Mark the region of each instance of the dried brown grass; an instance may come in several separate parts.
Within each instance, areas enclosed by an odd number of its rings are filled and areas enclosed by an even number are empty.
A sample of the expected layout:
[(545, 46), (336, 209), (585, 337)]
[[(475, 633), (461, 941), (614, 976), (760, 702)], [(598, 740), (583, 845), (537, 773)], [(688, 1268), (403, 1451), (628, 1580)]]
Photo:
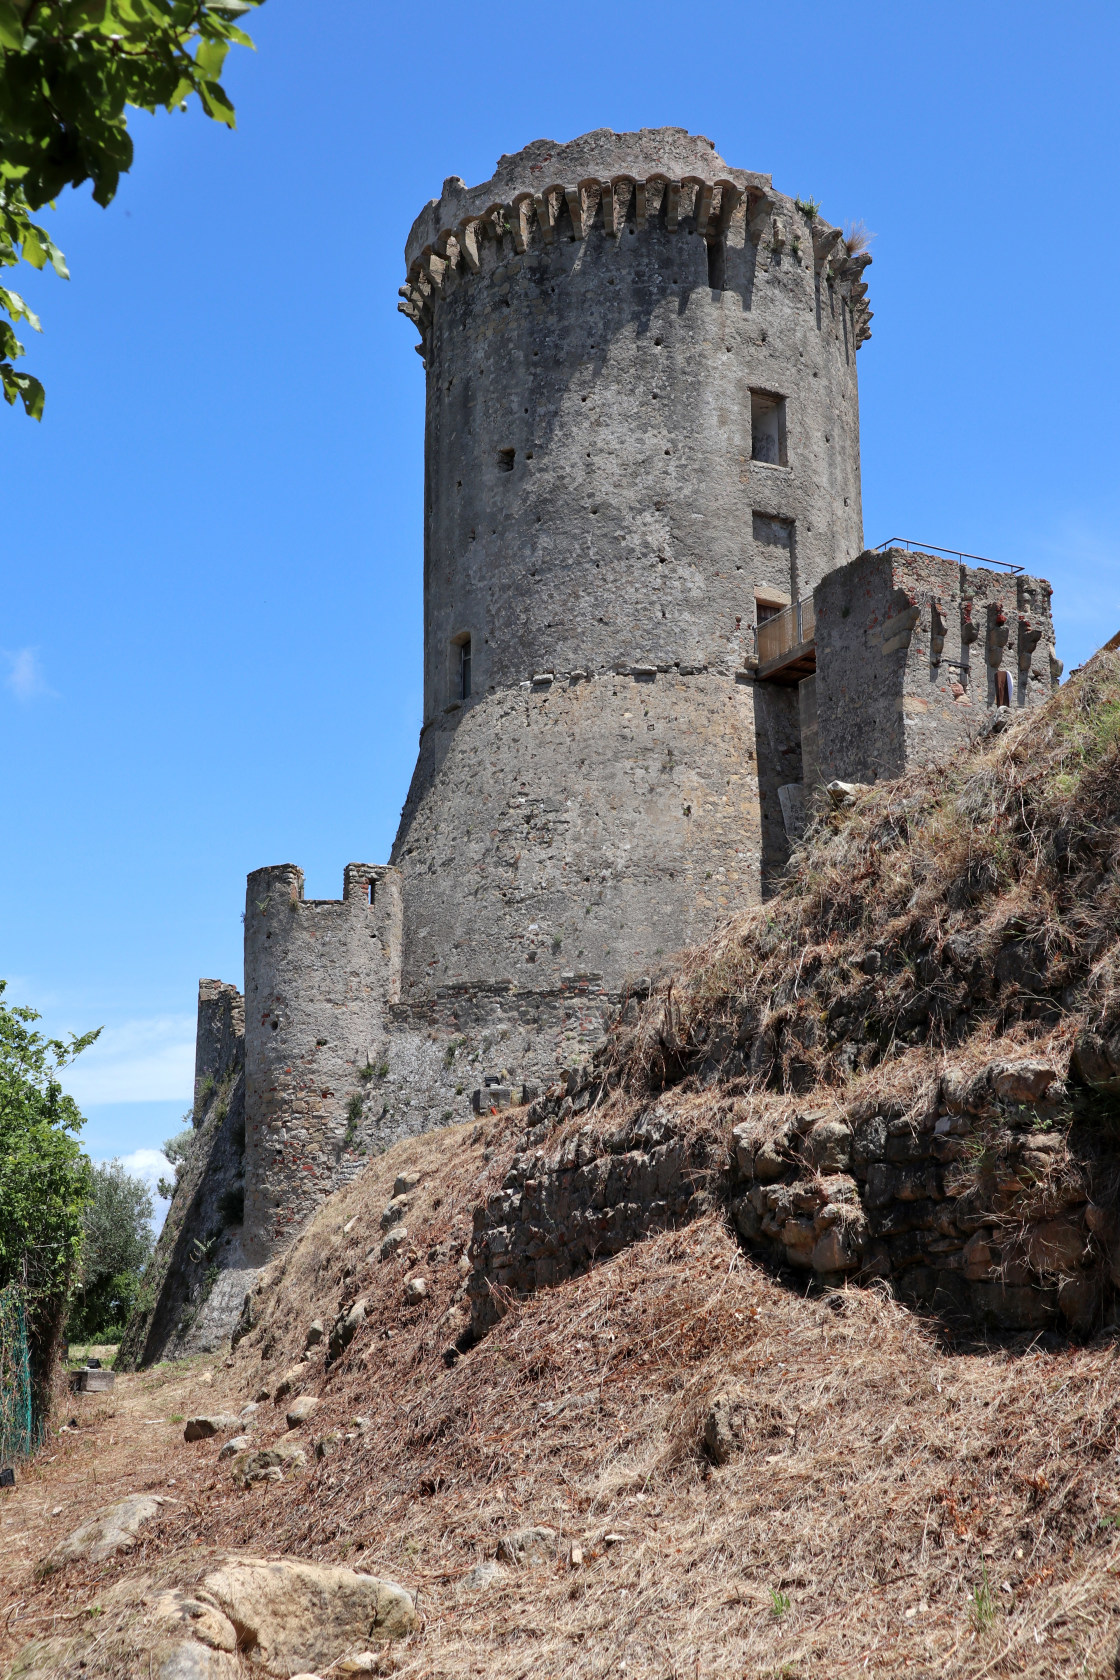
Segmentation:
[[(511, 1308), (485, 1340), (450, 1369), (442, 1363), (443, 1319), (461, 1278), (455, 1247), (474, 1203), (505, 1169), (522, 1115), (475, 1133), (464, 1127), (400, 1145), (327, 1206), (268, 1278), (262, 1322), (215, 1378), (214, 1406), (249, 1397), (294, 1364), (311, 1316), (328, 1320), (360, 1290), (372, 1303), (366, 1324), (335, 1367), (309, 1364), (305, 1386), (322, 1397), (310, 1438), (350, 1434), (333, 1455), (279, 1486), (236, 1491), (212, 1440), (163, 1452), (180, 1498), (134, 1557), (34, 1588), (26, 1627), (48, 1628), (83, 1604), (128, 1605), (131, 1581), (197, 1580), (225, 1548), (317, 1556), (389, 1576), (419, 1591), (424, 1631), (384, 1660), (403, 1676), (694, 1676), (979, 1675), (1113, 1675), (1120, 1605), (1120, 1404), (1114, 1339), (1075, 1349), (1021, 1339), (1002, 1347), (952, 1344), (874, 1288), (803, 1299), (750, 1262), (717, 1217), (637, 1245), (583, 1277)], [(561, 1534), (557, 1561), (506, 1572), (481, 1594), (465, 1586), (466, 1573), (510, 1531), (540, 1523)], [(395, 1173), (408, 1164), (424, 1174), (409, 1220), (414, 1260), (366, 1262)], [(744, 1448), (722, 1469), (709, 1464), (700, 1443), (712, 1399), (733, 1390), (746, 1400)], [(90, 1677), (129, 1674), (125, 1609), (83, 1643)], [(421, 1269), (432, 1292), (420, 1308), (405, 1307), (402, 1281)], [(283, 1406), (263, 1411), (262, 1442), (283, 1431)], [(585, 1549), (582, 1569), (566, 1563), (572, 1540)], [(122, 1381), (171, 1383), (173, 1372)], [(116, 1492), (100, 1479), (99, 1503)], [(986, 1618), (985, 1579), (995, 1604)]]

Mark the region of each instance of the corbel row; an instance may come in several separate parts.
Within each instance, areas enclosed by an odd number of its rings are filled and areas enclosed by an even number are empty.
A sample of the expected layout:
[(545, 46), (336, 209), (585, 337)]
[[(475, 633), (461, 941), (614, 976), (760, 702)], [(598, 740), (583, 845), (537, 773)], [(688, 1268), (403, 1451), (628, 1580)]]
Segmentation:
[[(735, 216), (741, 211), (749, 241), (779, 250), (793, 239), (778, 213), (778, 202), (757, 186), (744, 190), (725, 178), (710, 182), (692, 175), (675, 180), (660, 173), (641, 180), (624, 174), (607, 179), (586, 178), (574, 185), (559, 184), (515, 194), (510, 202), (498, 202), (447, 227), (412, 262), (398, 307), (426, 338), (436, 298), (443, 294), (450, 273), (477, 275), (482, 271), (482, 247), (489, 241), (501, 246), (508, 239), (514, 253), (522, 255), (538, 240), (543, 246), (555, 243), (563, 219), (575, 238), (586, 239), (597, 226), (606, 238), (614, 238), (631, 222), (638, 232), (662, 218), (668, 232), (677, 232), (684, 221), (692, 221), (696, 232), (711, 244), (725, 238)], [(815, 222), (812, 233), (815, 273), (839, 284), (852, 307), (857, 345), (870, 337), (871, 312), (866, 304), (867, 288), (861, 277), (871, 255), (847, 256), (840, 230)]]
[(564, 214), (575, 238), (586, 239), (597, 226), (607, 238), (615, 238), (631, 221), (638, 232), (662, 218), (667, 231), (677, 232), (683, 221), (694, 220), (695, 231), (710, 243), (724, 238), (737, 211), (743, 205), (749, 235), (757, 242), (768, 225), (774, 202), (757, 187), (744, 191), (726, 178), (710, 182), (691, 175), (678, 180), (657, 173), (642, 180), (622, 174), (609, 179), (587, 178), (572, 186), (561, 184), (515, 194), (509, 203), (496, 203), (442, 230), (412, 263), (399, 307), (426, 334), (435, 298), (443, 292), (449, 271), (480, 274), (484, 242), (509, 240), (515, 254), (524, 254), (537, 239), (543, 245), (554, 244)]

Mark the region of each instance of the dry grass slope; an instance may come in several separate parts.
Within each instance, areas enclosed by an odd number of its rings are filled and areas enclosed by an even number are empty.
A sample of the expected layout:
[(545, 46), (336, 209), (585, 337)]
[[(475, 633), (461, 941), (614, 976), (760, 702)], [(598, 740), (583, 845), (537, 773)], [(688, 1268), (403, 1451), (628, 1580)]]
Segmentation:
[(811, 827), (780, 896), (731, 923), (661, 983), (659, 1005), (618, 1036), (610, 1059), (626, 1088), (638, 1095), (689, 1079), (730, 1089), (793, 1091), (843, 1085), (918, 1046), (934, 1054), (1001, 1038), (1032, 1045), (1052, 1039), (1078, 1057), (1088, 1078), (1120, 1088), (1120, 723), (1120, 653), (1101, 653), (1043, 707), (939, 765), (859, 794), (853, 808), (830, 813)]

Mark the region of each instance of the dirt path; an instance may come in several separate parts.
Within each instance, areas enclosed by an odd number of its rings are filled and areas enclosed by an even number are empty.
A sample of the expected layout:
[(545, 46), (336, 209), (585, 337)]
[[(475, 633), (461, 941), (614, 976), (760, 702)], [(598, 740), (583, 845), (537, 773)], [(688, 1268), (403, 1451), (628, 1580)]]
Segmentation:
[(33, 1636), (46, 1634), (74, 1611), (59, 1604), (58, 1582), (36, 1583), (35, 1566), (49, 1550), (97, 1511), (131, 1493), (152, 1492), (189, 1501), (207, 1464), (183, 1448), (184, 1417), (243, 1403), (229, 1385), (230, 1374), (220, 1359), (203, 1358), (134, 1375), (118, 1374), (112, 1394), (72, 1396), (58, 1412), (50, 1443), (33, 1463), (17, 1470), (16, 1487), (0, 1491), (0, 1670), (10, 1664), (16, 1651)]

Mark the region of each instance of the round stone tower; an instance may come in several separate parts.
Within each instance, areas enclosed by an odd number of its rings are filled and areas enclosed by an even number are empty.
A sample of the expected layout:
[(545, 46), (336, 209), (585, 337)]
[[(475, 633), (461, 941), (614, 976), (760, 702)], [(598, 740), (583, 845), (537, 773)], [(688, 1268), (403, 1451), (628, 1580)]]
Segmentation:
[(499, 161), (493, 180), (470, 190), (455, 176), (420, 214), (408, 239), (402, 309), (418, 326), (427, 381), (425, 521), (425, 702), (419, 759), (393, 853), (405, 886), (403, 1001), (444, 986), (494, 983), (546, 991), (590, 970), (613, 990), (757, 895), (786, 850), (778, 788), (801, 780), (796, 690), (755, 683), (746, 665), (756, 624), (862, 551), (856, 347), (869, 335), (863, 255), (850, 256), (838, 230), (773, 188), (769, 177), (728, 167), (708, 140), (673, 128), (621, 134), (600, 130), (562, 146), (541, 140)]

